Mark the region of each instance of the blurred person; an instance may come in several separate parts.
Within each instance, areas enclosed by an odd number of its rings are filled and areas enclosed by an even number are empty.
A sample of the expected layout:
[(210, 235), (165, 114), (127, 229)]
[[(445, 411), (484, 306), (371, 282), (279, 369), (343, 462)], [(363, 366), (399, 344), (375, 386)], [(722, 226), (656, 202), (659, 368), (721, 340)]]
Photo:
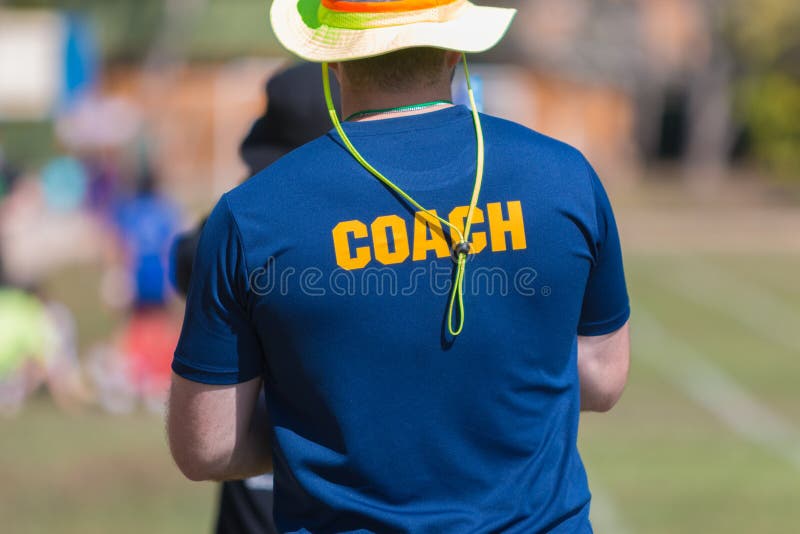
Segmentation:
[(124, 97), (102, 95), (95, 91), (88, 91), (80, 95), (73, 105), (61, 111), (56, 118), (55, 127), (56, 138), (59, 146), (80, 157), (86, 172), (86, 207), (93, 213), (103, 218), (111, 215), (113, 204), (117, 197), (120, 178), (120, 164), (125, 153), (141, 139), (142, 131), (142, 112), (136, 104)]
[(0, 199), (0, 410), (10, 415), (19, 410), (28, 396), (44, 384), (60, 408), (69, 410), (81, 407), (89, 401), (90, 395), (83, 378), (77, 354), (76, 325), (71, 311), (61, 303), (46, 297), (39, 287), (41, 282), (35, 278), (13, 282), (6, 271), (4, 258), (6, 239), (6, 223), (19, 215), (19, 208), (31, 201), (30, 188), (24, 188), (14, 172), (5, 176), (13, 178), (5, 183), (9, 185), (7, 198)]
[[(272, 27), (282, 44), (299, 56), (330, 66), (340, 83), (345, 124), (331, 111), (335, 131), (299, 148), (221, 198), (205, 225), (194, 262), (181, 337), (175, 352), (168, 418), (169, 443), (178, 467), (192, 480), (228, 480), (275, 470), (275, 521), (280, 532), (590, 532), (590, 493), (576, 443), (580, 410), (607, 411), (618, 401), (626, 380), (629, 357), (629, 308), (618, 237), (610, 204), (596, 174), (578, 150), (515, 124), (452, 105), (450, 80), (463, 52), (482, 52), (497, 43), (509, 27), (515, 10), (480, 7), (467, 2), (304, 2), (277, 0), (271, 6)], [(373, 262), (400, 279), (413, 279), (418, 270), (449, 272), (452, 282), (446, 297), (431, 284), (403, 297), (375, 290), (341, 296), (320, 284), (309, 290), (300, 283), (271, 292), (252, 276), (286, 268), (296, 272), (358, 273)], [(471, 270), (492, 269), (513, 274), (532, 267), (554, 292), (463, 293), (468, 259)], [(255, 409), (264, 384), (269, 418)]]
[(92, 395), (85, 380), (81, 363), (78, 357), (78, 346), (77, 327), (74, 314), (64, 303), (48, 297), (45, 293), (39, 292), (39, 297), (44, 306), (47, 320), (50, 326), (51, 338), (48, 343), (49, 353), (46, 358), (47, 365), (46, 369), (48, 390), (62, 409), (72, 410), (85, 406), (91, 399)]
[(19, 171), (6, 159), (6, 155), (2, 143), (2, 138), (0, 138), (0, 202), (12, 189), (19, 175)]
[(0, 286), (0, 414), (12, 415), (17, 413), (30, 393), (40, 385), (44, 378), (44, 360), (47, 354), (48, 324), (44, 308), (36, 298), (21, 290)]
[[(248, 168), (248, 176), (253, 176), (292, 150), (324, 134), (330, 128), (330, 119), (324, 101), (321, 72), (317, 64), (301, 63), (278, 73), (267, 82), (267, 108), (265, 114), (255, 121), (240, 147), (240, 155)], [(241, 481), (230, 481), (222, 483), (216, 526), (216, 534), (260, 534), (277, 532), (272, 518), (273, 480), (271, 473)], [(175, 283), (179, 292), (186, 297), (191, 277), (192, 267), (203, 223), (196, 228), (179, 236), (174, 245)], [(263, 393), (260, 397), (261, 410), (265, 411)], [(333, 92), (338, 97), (338, 85)]]
[(85, 357), (85, 367), (88, 377), (91, 382), (96, 402), (107, 412), (113, 414), (126, 414), (131, 413), (136, 409), (138, 398), (126, 367), (127, 359), (118, 347), (119, 342), (110, 342), (106, 343), (99, 343), (91, 347)]
[[(19, 173), (7, 160), (2, 142), (2, 137), (0, 137), (0, 238), (2, 238), (2, 234), (5, 226), (4, 221), (6, 211), (5, 206), (6, 199), (10, 194), (13, 189), (18, 177)], [(3, 260), (4, 250), (2, 244), (4, 240), (0, 239), (0, 288), (5, 284), (4, 278), (5, 274)]]
[(90, 396), (84, 382), (77, 356), (74, 319), (70, 311), (62, 304), (44, 299), (32, 292), (0, 284), (0, 412), (13, 415), (21, 408), (27, 397), (45, 383), (50, 394), (60, 408), (70, 410), (81, 407), (88, 402)]
[[(130, 291), (127, 296), (129, 314), (126, 324), (114, 342), (114, 349), (124, 355), (124, 369), (136, 397), (142, 400), (153, 411), (162, 411), (169, 384), (171, 354), (178, 336), (179, 328), (169, 308), (172, 292), (169, 286), (169, 249), (179, 226), (179, 212), (175, 204), (157, 190), (156, 178), (150, 168), (145, 168), (138, 179), (135, 195), (120, 202), (116, 209), (115, 224), (129, 288), (115, 286), (105, 290), (110, 293)], [(101, 384), (99, 389), (107, 389)], [(106, 363), (113, 368), (112, 362)]]
[[(101, 251), (103, 228), (83, 210), (83, 195), (69, 192), (63, 197), (60, 192), (62, 184), (49, 191), (44, 181), (49, 175), (54, 182), (59, 182), (60, 170), (50, 165), (43, 178), (39, 173), (26, 174), (13, 181), (13, 187), (2, 200), (0, 212), (0, 231), (6, 274), (9, 280), (19, 286), (40, 286), (41, 282), (65, 266), (94, 260)], [(64, 190), (71, 190), (68, 185)]]
[(135, 193), (131, 197), (120, 200), (115, 209), (114, 222), (124, 260), (131, 279), (132, 296), (131, 309), (162, 308), (166, 306), (172, 294), (169, 284), (169, 254), (170, 246), (178, 230), (180, 222), (179, 210), (174, 202), (158, 190), (156, 177), (151, 168), (145, 168), (137, 179)]
[(179, 334), (179, 327), (168, 309), (149, 306), (145, 308), (139, 308), (130, 316), (119, 339), (117, 347), (124, 357), (126, 375), (136, 398), (140, 399), (149, 410), (159, 414), (163, 412), (170, 381), (170, 365), (171, 355)]
[(74, 212), (83, 207), (86, 198), (88, 179), (86, 168), (78, 158), (70, 155), (62, 155), (50, 160), (41, 170), (41, 181), (45, 200), (48, 207), (55, 212), (60, 213)]
[(110, 217), (112, 213), (114, 202), (118, 195), (117, 189), (120, 180), (118, 167), (113, 158), (106, 154), (101, 153), (88, 156), (85, 161), (88, 176), (87, 197), (87, 207), (102, 219)]

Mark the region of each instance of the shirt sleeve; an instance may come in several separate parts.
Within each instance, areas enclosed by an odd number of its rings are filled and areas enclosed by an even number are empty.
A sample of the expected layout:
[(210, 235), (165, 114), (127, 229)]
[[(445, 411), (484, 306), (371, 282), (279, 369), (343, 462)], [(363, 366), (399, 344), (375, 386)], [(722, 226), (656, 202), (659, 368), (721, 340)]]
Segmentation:
[(172, 364), (173, 372), (189, 380), (210, 385), (229, 385), (245, 382), (262, 375), (263, 359), (260, 344), (254, 327), (249, 318), (247, 292), (249, 287), (244, 249), (240, 233), (224, 195), (208, 218), (200, 238), (189, 285), (183, 326)]
[(594, 260), (586, 286), (578, 329), (578, 334), (582, 336), (597, 336), (611, 333), (624, 326), (630, 316), (630, 308), (624, 272), (619, 235), (610, 201), (596, 173), (587, 162), (588, 170), (593, 191), (596, 217), (596, 231), (594, 247)]

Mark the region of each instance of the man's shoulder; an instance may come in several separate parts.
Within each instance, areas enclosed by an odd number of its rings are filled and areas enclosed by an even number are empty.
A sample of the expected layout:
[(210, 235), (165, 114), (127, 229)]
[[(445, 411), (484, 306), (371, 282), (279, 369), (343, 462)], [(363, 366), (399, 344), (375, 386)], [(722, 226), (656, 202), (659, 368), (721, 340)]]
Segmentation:
[(481, 114), (481, 121), (487, 143), (502, 144), (505, 149), (517, 149), (532, 150), (564, 160), (584, 160), (583, 155), (577, 148), (565, 142), (549, 136), (514, 121), (490, 115)]
[[(512, 121), (492, 116), (486, 115), (482, 117), (482, 122), (487, 149), (487, 156), (503, 161), (506, 166), (523, 171), (527, 174), (532, 170), (539, 171), (540, 176), (549, 176), (560, 181), (564, 185), (571, 182), (577, 185), (586, 185), (588, 162), (582, 152), (574, 146)], [(566, 179), (571, 176), (573, 180)]]

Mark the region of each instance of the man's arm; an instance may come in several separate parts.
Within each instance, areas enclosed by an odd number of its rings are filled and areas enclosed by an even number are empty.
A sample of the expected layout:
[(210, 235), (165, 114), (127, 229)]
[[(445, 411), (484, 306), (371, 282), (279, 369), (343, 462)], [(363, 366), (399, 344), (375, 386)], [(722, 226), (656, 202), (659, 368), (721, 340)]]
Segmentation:
[(630, 363), (630, 330), (627, 321), (623, 327), (610, 334), (595, 336), (578, 336), (578, 367), (580, 383), (581, 405), (581, 411), (608, 412), (617, 402), (621, 396), (627, 381)]
[(257, 413), (258, 397), (261, 390), (262, 380), (258, 378), (240, 384), (224, 386), (208, 385), (190, 381), (173, 373), (167, 416), (167, 429), (171, 453), (177, 465), (186, 477), (194, 481), (217, 480), (239, 480), (271, 471), (271, 451), (270, 436), (266, 414)]

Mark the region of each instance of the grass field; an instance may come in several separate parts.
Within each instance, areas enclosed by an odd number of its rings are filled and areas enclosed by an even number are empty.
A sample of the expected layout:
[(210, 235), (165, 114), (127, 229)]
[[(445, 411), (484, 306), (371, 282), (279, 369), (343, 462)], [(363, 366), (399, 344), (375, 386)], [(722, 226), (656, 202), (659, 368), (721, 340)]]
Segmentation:
[[(632, 252), (626, 260), (634, 311), (633, 365), (628, 390), (618, 407), (610, 414), (583, 417), (580, 444), (596, 499), (593, 512), (596, 531), (602, 534), (748, 533), (790, 533), (800, 529), (800, 304), (800, 255), (792, 253), (647, 254)], [(0, 531), (10, 533), (208, 532), (214, 509), (214, 486), (183, 482), (168, 458), (161, 419), (151, 415), (113, 417), (93, 412), (73, 416), (58, 414), (45, 399), (38, 399), (15, 421), (0, 421)]]
[(591, 482), (601, 504), (595, 519), (598, 532), (683, 533), (795, 533), (800, 525), (800, 388), (800, 280), (800, 255), (727, 255), (704, 256), (692, 255), (628, 257), (628, 275), (634, 302), (633, 365), (628, 389), (620, 405), (610, 414), (584, 416), (581, 429), (581, 447)]

